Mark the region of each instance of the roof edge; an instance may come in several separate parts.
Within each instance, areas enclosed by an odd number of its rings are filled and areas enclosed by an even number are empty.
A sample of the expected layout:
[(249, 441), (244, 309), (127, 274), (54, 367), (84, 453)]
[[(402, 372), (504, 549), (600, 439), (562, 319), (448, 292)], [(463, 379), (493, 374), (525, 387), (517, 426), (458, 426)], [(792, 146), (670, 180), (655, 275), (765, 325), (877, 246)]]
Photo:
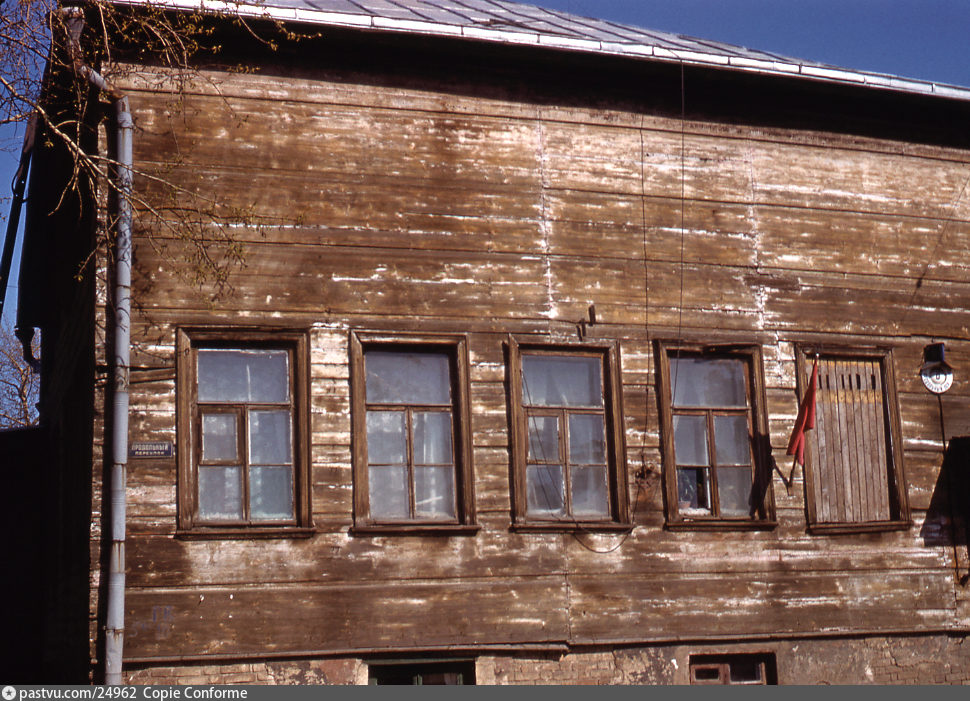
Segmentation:
[(674, 49), (619, 41), (582, 40), (520, 29), (514, 30), (390, 18), (376, 15), (343, 13), (311, 9), (282, 7), (232, 0), (109, 0), (112, 4), (132, 7), (145, 6), (155, 8), (232, 15), (253, 19), (263, 19), (312, 25), (381, 32), (455, 38), (494, 43), (532, 46), (549, 49), (704, 67), (748, 73), (802, 79), (831, 84), (871, 88), (916, 95), (946, 98), (970, 102), (970, 88), (873, 72), (795, 61), (786, 61), (780, 58), (771, 60)]

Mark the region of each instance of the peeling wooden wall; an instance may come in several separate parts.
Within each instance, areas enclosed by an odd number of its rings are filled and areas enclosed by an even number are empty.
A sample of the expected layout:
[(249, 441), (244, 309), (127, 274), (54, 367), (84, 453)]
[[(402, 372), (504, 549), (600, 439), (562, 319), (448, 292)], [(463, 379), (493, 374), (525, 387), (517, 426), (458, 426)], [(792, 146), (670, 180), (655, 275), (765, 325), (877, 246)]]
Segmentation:
[[(743, 126), (595, 106), (558, 105), (542, 98), (513, 100), (427, 83), (364, 85), (335, 72), (311, 76), (205, 73), (177, 112), (148, 70), (129, 75), (137, 168), (249, 211), (263, 224), (232, 229), (245, 246), (245, 267), (232, 277), (235, 294), (214, 303), (172, 271), (186, 247), (160, 229), (137, 232), (131, 440), (175, 440), (175, 327), (188, 324), (262, 324), (310, 329), (313, 537), (306, 540), (176, 540), (176, 460), (133, 460), (128, 485), (127, 658), (317, 651), (600, 643), (728, 637), (965, 629), (970, 622), (968, 602), (956, 603), (956, 566), (966, 571), (966, 551), (950, 543), (945, 511), (930, 512), (942, 457), (937, 403), (916, 376), (925, 343), (943, 340), (958, 379), (943, 400), (949, 437), (970, 432), (970, 265), (964, 253), (970, 246), (970, 151), (831, 132)], [(776, 472), (773, 484), (779, 527), (765, 532), (668, 532), (664, 527), (653, 339), (762, 344), (773, 455), (786, 476), (792, 463), (783, 454), (797, 409), (793, 343), (809, 341), (893, 347), (913, 527), (899, 532), (843, 536), (807, 535), (800, 469), (790, 494)], [(469, 333), (475, 498), (481, 531), (475, 536), (353, 536), (348, 335), (351, 329)], [(591, 303), (597, 312), (587, 337), (620, 341), (629, 490), (636, 525), (630, 535), (510, 533), (508, 431), (503, 343), (510, 332), (573, 339)], [(162, 202), (165, 189), (136, 175), (138, 192)]]

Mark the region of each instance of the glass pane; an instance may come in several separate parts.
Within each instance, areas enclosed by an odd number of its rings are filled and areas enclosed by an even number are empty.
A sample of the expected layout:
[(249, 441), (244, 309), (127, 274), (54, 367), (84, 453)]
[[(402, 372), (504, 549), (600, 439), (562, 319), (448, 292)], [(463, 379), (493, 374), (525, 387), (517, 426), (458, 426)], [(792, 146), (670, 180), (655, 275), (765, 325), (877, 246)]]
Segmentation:
[(709, 460), (707, 437), (707, 422), (705, 416), (689, 415), (674, 415), (673, 420), (676, 465), (709, 465)]
[(759, 660), (735, 659), (730, 662), (730, 677), (732, 682), (746, 682), (750, 683), (762, 681), (762, 666)]
[(558, 465), (529, 465), (526, 470), (527, 504), (527, 510), (528, 514), (549, 515), (564, 515), (564, 505), (563, 476), (562, 467)]
[(405, 412), (401, 411), (367, 411), (367, 447), (369, 464), (406, 464)]
[(447, 405), (451, 403), (450, 363), (448, 354), (439, 353), (367, 351), (365, 355), (366, 383), (366, 401), (370, 403), (405, 404), (434, 404)]
[(597, 358), (562, 356), (524, 355), (522, 361), (523, 402), (528, 406), (570, 406), (601, 407), (603, 403), (601, 379), (601, 361)]
[(571, 468), (572, 506), (574, 515), (578, 517), (600, 516), (601, 517), (609, 517), (609, 506), (607, 472), (606, 464), (595, 466), (575, 466)]
[(200, 349), (198, 353), (198, 397), (200, 402), (253, 402), (280, 403), (289, 401), (288, 363), (289, 355), (287, 351)]
[(677, 407), (746, 407), (745, 374), (745, 362), (739, 359), (686, 357), (678, 358), (671, 357), (670, 362), (670, 380), (672, 387), (673, 405)]
[(748, 516), (750, 511), (749, 502), (752, 485), (752, 476), (750, 467), (719, 467), (717, 471), (718, 491), (721, 516), (740, 517)]
[(417, 465), (414, 469), (415, 487), (415, 515), (419, 517), (442, 518), (452, 519), (456, 517), (455, 504), (454, 469), (451, 465), (430, 467)]
[(288, 467), (250, 467), (250, 515), (253, 520), (268, 519), (293, 519), (293, 501), (292, 468)]
[(544, 416), (528, 415), (527, 420), (529, 439), (529, 451), (528, 460), (542, 462), (556, 462), (560, 460), (559, 447), (558, 416)]
[(715, 416), (714, 421), (716, 461), (718, 465), (750, 465), (750, 445), (747, 416)]
[(707, 469), (679, 468), (677, 469), (679, 507), (682, 512), (699, 511), (710, 513), (711, 504), (708, 474)]
[(606, 447), (603, 416), (594, 414), (570, 414), (569, 419), (569, 463), (574, 464), (604, 464), (606, 460)]
[(241, 469), (237, 467), (200, 467), (198, 468), (199, 510), (199, 518), (204, 519), (231, 519), (238, 520), (242, 518), (242, 504)]
[(223, 461), (236, 460), (238, 447), (236, 427), (236, 415), (223, 413), (215, 414), (203, 414), (202, 421), (202, 460), (207, 461)]
[(290, 412), (286, 410), (250, 410), (249, 415), (250, 449), (250, 463), (266, 465), (287, 465), (291, 463), (291, 443)]
[(453, 464), (452, 440), (452, 425), (450, 412), (414, 412), (413, 417), (413, 462), (418, 465), (443, 464), (449, 465)]
[(409, 517), (408, 490), (408, 474), (406, 466), (400, 466), (380, 467), (370, 466), (368, 472), (370, 513), (372, 518), (379, 519), (405, 519)]

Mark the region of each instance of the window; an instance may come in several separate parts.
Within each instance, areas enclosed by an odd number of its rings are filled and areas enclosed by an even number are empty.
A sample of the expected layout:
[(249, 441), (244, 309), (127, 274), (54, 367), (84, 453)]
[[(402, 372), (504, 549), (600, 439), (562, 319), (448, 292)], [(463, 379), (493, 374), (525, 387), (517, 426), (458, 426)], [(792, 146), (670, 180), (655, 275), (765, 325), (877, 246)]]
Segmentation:
[(722, 655), (691, 655), (689, 664), (691, 684), (759, 685), (768, 685), (777, 684), (775, 657), (773, 653), (742, 653)]
[[(909, 523), (903, 471), (899, 422), (891, 353), (885, 350), (820, 352), (818, 356), (818, 373), (816, 401), (816, 427), (806, 432), (805, 484), (809, 527), (812, 532), (839, 532), (885, 530), (908, 527)], [(800, 348), (796, 356), (800, 390), (799, 398), (805, 395), (815, 355), (814, 349)]]
[(513, 338), (510, 343), (510, 377), (514, 465), (514, 507), (517, 527), (562, 527), (567, 524), (608, 526), (628, 523), (618, 355), (616, 343), (556, 345), (517, 341)]
[(355, 507), (356, 511), (355, 530), (362, 531), (374, 526), (382, 530), (395, 526), (407, 529), (466, 526), (473, 523), (473, 503), (471, 497), (471, 454), (467, 392), (467, 344), (464, 336), (417, 336), (353, 333), (352, 339)]
[(309, 526), (306, 359), (306, 337), (304, 333), (259, 331), (182, 329), (178, 333), (179, 518), (181, 530), (189, 534), (224, 536), (242, 532), (298, 534), (299, 528)]
[(450, 661), (422, 661), (414, 662), (372, 663), (368, 664), (368, 681), (370, 685), (475, 685), (475, 664), (474, 660)]
[(765, 527), (773, 525), (774, 505), (771, 490), (770, 456), (760, 350), (757, 346), (708, 347), (659, 342), (658, 349), (664, 473), (669, 527)]

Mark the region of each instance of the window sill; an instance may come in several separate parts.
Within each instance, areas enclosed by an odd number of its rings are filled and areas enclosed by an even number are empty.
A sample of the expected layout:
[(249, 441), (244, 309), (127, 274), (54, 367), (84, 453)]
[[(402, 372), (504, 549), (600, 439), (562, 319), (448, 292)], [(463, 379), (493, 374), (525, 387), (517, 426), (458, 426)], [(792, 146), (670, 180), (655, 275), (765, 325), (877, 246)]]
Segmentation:
[(772, 530), (777, 527), (777, 521), (764, 519), (758, 520), (752, 519), (738, 520), (712, 519), (700, 519), (688, 520), (667, 521), (665, 528), (670, 531), (741, 531)]
[(628, 533), (634, 529), (634, 523), (602, 522), (558, 521), (541, 522), (540, 521), (513, 523), (509, 529), (514, 532), (531, 533), (564, 532)]
[(476, 535), (481, 527), (476, 524), (438, 524), (430, 523), (410, 524), (402, 523), (400, 524), (373, 524), (355, 525), (350, 528), (349, 533), (356, 536), (407, 535), (462, 536), (469, 536)]
[(901, 521), (868, 522), (862, 523), (832, 523), (810, 524), (807, 529), (808, 533), (815, 535), (834, 535), (853, 534), (885, 532), (907, 530), (912, 527), (912, 521)]
[(245, 539), (249, 540), (260, 539), (304, 539), (312, 537), (316, 532), (316, 528), (308, 527), (281, 527), (277, 526), (261, 528), (257, 527), (242, 526), (238, 528), (224, 527), (200, 527), (189, 530), (177, 530), (175, 534), (176, 539), (185, 540), (214, 540)]

